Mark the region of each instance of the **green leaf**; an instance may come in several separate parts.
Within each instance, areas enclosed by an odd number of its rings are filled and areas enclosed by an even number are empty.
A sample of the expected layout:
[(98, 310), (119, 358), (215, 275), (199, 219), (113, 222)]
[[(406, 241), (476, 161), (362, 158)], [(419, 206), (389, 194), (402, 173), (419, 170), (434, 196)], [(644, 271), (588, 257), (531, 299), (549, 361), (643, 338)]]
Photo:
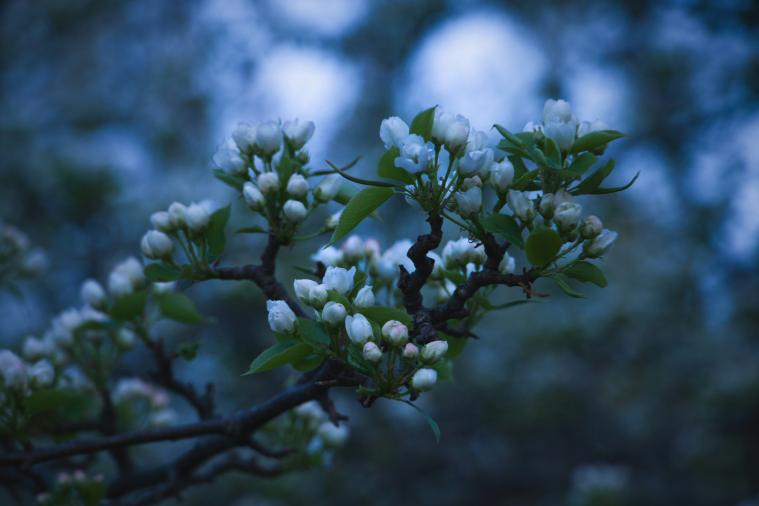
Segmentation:
[(579, 153), (583, 151), (590, 151), (604, 146), (614, 140), (622, 137), (625, 135), (620, 132), (612, 130), (600, 130), (602, 131), (591, 132), (577, 139), (572, 147), (572, 153)]
[(167, 293), (159, 295), (159, 306), (161, 314), (165, 317), (179, 322), (191, 324), (201, 323), (203, 319), (202, 315), (198, 312), (194, 304), (190, 298), (181, 293)]
[(372, 187), (363, 189), (350, 200), (341, 213), (340, 219), (331, 239), (329, 243), (333, 244), (351, 231), (364, 219), (374, 211), (394, 194), (393, 188), (387, 188)]
[(482, 301), (481, 300), (480, 305), (489, 311), (507, 309), (521, 305), (525, 304), (536, 303), (541, 303), (541, 301), (537, 299), (521, 299), (508, 302), (501, 304), (490, 304), (486, 299)]
[(525, 144), (521, 139), (514, 135), (501, 125), (495, 124), (494, 127), (501, 135), (513, 145), (517, 147), (524, 148)]
[(305, 343), (291, 340), (277, 343), (264, 351), (254, 359), (245, 375), (265, 372), (284, 365), (295, 362), (304, 358), (312, 353), (312, 347)]
[(569, 171), (575, 174), (580, 175), (584, 174), (591, 166), (595, 164), (597, 157), (593, 154), (589, 152), (584, 153), (575, 157), (572, 163), (569, 167)]
[(341, 204), (346, 205), (350, 200), (354, 196), (358, 193), (358, 188), (353, 185), (347, 183), (343, 183), (340, 188), (333, 200)]
[(221, 169), (214, 169), (213, 172), (214, 177), (233, 188), (239, 191), (242, 191), (245, 181), (244, 179), (239, 177), (230, 175), (225, 172)]
[(268, 230), (262, 227), (257, 225), (245, 227), (240, 228), (235, 231), (236, 234), (268, 234)]
[(199, 342), (189, 342), (187, 343), (182, 343), (179, 347), (177, 352), (180, 357), (184, 360), (188, 362), (192, 361), (196, 358), (199, 347)]
[(400, 181), (406, 184), (413, 184), (415, 181), (415, 177), (403, 169), (395, 166), (395, 158), (399, 157), (400, 151), (398, 147), (393, 147), (385, 152), (380, 159), (378, 165), (378, 174), (379, 176)]
[(510, 242), (521, 249), (525, 248), (521, 230), (515, 219), (511, 216), (499, 214), (492, 214), (482, 219), (481, 223), (485, 230), (491, 233), (499, 235), (503, 237)]
[(292, 363), (293, 367), (300, 372), (307, 372), (314, 369), (320, 365), (324, 360), (324, 356), (316, 353), (314, 353)]
[(298, 336), (305, 341), (315, 347), (324, 346), (328, 346), (331, 341), (329, 336), (323, 327), (323, 324), (307, 318), (298, 318), (296, 323)]
[(34, 391), (24, 401), (24, 408), (29, 416), (36, 417), (45, 417), (38, 420), (44, 424), (54, 421), (79, 420), (96, 411), (97, 404), (96, 399), (88, 392), (76, 389), (62, 388), (44, 389)]
[(548, 276), (555, 281), (557, 285), (561, 288), (564, 293), (574, 298), (585, 298), (584, 294), (573, 289), (562, 276), (557, 274), (557, 275)]
[(152, 282), (168, 282), (177, 280), (181, 278), (182, 274), (181, 269), (161, 263), (153, 263), (146, 266), (144, 270), (144, 273), (147, 279)]
[(419, 413), (424, 417), (429, 426), (432, 431), (436, 441), (439, 444), (442, 435), (439, 427), (436, 421), (429, 415), (419, 407), (415, 404), (410, 401), (406, 400), (400, 400), (415, 409)]
[(546, 159), (550, 168), (557, 169), (561, 168), (561, 154), (559, 149), (557, 145), (553, 139), (546, 137), (544, 141), (544, 150)]
[(626, 184), (622, 186), (606, 188), (599, 187), (589, 192), (589, 194), (599, 195), (604, 194), (608, 194), (620, 192), (625, 190), (632, 186), (638, 178), (640, 174), (638, 171), (631, 181)]
[(121, 297), (116, 298), (109, 312), (112, 318), (118, 320), (131, 320), (143, 314), (144, 309), (147, 299), (147, 293), (143, 291), (120, 296)]
[(582, 282), (589, 282), (595, 284), (600, 287), (606, 287), (608, 284), (607, 280), (602, 271), (594, 264), (585, 261), (581, 261), (571, 265), (564, 273), (571, 278), (576, 279)]
[(350, 181), (366, 186), (388, 188), (393, 188), (399, 186), (395, 184), (379, 181), (374, 181), (356, 177), (349, 174), (345, 172), (341, 169), (336, 166), (328, 160), (326, 161), (330, 166), (330, 167), (342, 176)]
[(521, 157), (512, 155), (507, 156), (507, 157), (514, 167), (515, 170), (514, 175), (515, 180), (517, 180), (521, 177), (528, 172), (528, 170), (524, 162)]
[(468, 338), (456, 337), (440, 332), (439, 333), (448, 343), (448, 350), (446, 353), (446, 357), (450, 359), (456, 358), (461, 354), (468, 343), (472, 339)]
[(217, 259), (223, 252), (225, 247), (226, 239), (225, 229), (230, 217), (231, 206), (229, 205), (216, 211), (211, 215), (206, 233), (208, 244), (208, 249), (211, 259)]
[(575, 195), (587, 194), (590, 193), (598, 188), (605, 178), (609, 176), (615, 167), (615, 160), (610, 160), (579, 184), (571, 193)]
[(524, 174), (514, 181), (511, 186), (512, 189), (523, 191), (523, 190), (527, 189), (528, 185), (534, 181), (540, 173), (540, 167)]
[(434, 120), (436, 105), (421, 112), (414, 117), (409, 128), (410, 133), (419, 135), (425, 139), (425, 141), (430, 141)]
[(363, 314), (364, 316), (380, 325), (384, 325), (387, 321), (396, 320), (409, 327), (413, 324), (412, 319), (410, 315), (401, 309), (391, 307), (379, 306), (370, 306), (372, 307), (356, 308), (356, 312)]
[(556, 255), (559, 251), (563, 243), (557, 232), (552, 229), (546, 228), (538, 228), (531, 233), (528, 237), (525, 246), (525, 251), (528, 259), (532, 265), (539, 266), (543, 266), (549, 263)]

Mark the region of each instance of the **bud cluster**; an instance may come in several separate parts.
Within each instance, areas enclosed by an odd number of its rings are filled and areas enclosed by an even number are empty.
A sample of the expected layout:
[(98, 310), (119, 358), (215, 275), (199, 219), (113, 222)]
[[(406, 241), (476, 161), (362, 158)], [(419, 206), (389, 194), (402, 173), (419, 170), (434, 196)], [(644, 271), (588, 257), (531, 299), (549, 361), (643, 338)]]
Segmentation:
[(41, 249), (32, 247), (27, 236), (17, 228), (0, 222), (0, 289), (7, 285), (11, 285), (17, 280), (36, 276), (47, 268), (48, 260), (45, 254)]

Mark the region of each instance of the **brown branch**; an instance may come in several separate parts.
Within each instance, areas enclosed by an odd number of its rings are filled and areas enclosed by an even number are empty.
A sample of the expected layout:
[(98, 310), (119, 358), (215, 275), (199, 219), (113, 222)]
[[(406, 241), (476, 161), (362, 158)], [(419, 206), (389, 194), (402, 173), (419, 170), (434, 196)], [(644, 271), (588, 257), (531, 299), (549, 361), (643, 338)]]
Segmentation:
[(438, 247), (442, 239), (442, 230), (443, 218), (437, 214), (430, 214), (427, 219), (430, 226), (430, 233), (419, 235), (406, 254), (412, 261), (416, 270), (410, 274), (404, 267), (400, 265), (400, 277), (398, 283), (398, 287), (403, 294), (403, 303), (408, 313), (412, 315), (423, 308), (423, 302), (421, 290), (434, 269), (434, 260), (428, 257), (427, 254)]

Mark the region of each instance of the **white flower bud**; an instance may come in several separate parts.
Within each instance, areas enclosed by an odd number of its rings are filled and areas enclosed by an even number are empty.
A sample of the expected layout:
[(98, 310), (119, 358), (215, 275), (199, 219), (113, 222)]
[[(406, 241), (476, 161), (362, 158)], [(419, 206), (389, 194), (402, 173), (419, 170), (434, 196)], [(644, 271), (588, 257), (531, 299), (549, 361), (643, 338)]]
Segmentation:
[(111, 272), (109, 276), (108, 285), (108, 289), (111, 295), (115, 297), (120, 297), (132, 293), (134, 289), (132, 284), (128, 277), (118, 272)]
[(309, 421), (321, 422), (326, 418), (326, 414), (317, 401), (308, 401), (296, 407), (293, 411), (299, 417)]
[(364, 241), (358, 235), (351, 235), (343, 244), (341, 248), (343, 255), (343, 259), (348, 263), (356, 263), (363, 259), (365, 255)]
[(526, 193), (519, 191), (509, 190), (507, 196), (507, 202), (508, 206), (519, 219), (524, 222), (531, 222), (535, 215), (535, 209), (534, 204), (528, 197)]
[(186, 206), (178, 202), (174, 202), (169, 206), (168, 211), (169, 216), (171, 225), (175, 228), (183, 228), (186, 224)]
[(362, 352), (365, 359), (371, 362), (377, 362), (381, 359), (383, 354), (381, 349), (373, 342), (370, 341), (365, 343)]
[(391, 345), (400, 346), (407, 342), (409, 334), (408, 327), (402, 323), (396, 320), (389, 320), (382, 326), (382, 335)]
[(308, 192), (309, 188), (309, 183), (302, 175), (298, 174), (293, 174), (289, 179), (286, 189), (287, 193), (297, 198), (302, 198), (306, 196)]
[(345, 326), (348, 336), (353, 343), (362, 345), (373, 336), (373, 332), (371, 324), (364, 315), (358, 313), (358, 314), (345, 316)]
[(295, 293), (297, 298), (301, 301), (308, 304), (310, 301), (310, 290), (318, 285), (316, 281), (308, 279), (296, 279), (293, 284)]
[(409, 127), (401, 118), (393, 116), (383, 120), (381, 123), (379, 135), (387, 150), (393, 147), (400, 147), (402, 139), (403, 139), (409, 135)]
[(265, 203), (265, 198), (260, 190), (253, 183), (248, 181), (244, 183), (242, 192), (244, 199), (246, 203), (251, 209), (256, 210), (261, 210)]
[(428, 343), (422, 347), (421, 354), (421, 359), (425, 362), (430, 364), (436, 362), (445, 355), (448, 349), (448, 345), (447, 341), (441, 340), (437, 340)]
[(479, 174), (483, 177), (486, 177), (494, 160), (494, 154), (491, 148), (481, 149), (467, 152), (461, 159), (459, 163), (459, 173), (465, 176), (470, 176), (475, 174)]
[(560, 230), (565, 231), (571, 231), (578, 225), (582, 211), (582, 207), (580, 204), (569, 202), (564, 202), (555, 209), (553, 218)]
[(317, 434), (322, 440), (326, 446), (335, 447), (343, 445), (347, 439), (349, 434), (347, 426), (343, 424), (339, 426), (335, 426), (332, 422), (325, 422), (320, 425), (317, 431)]
[(414, 390), (421, 391), (429, 390), (437, 383), (437, 373), (434, 369), (426, 368), (421, 368), (412, 376), (411, 385)]
[(584, 250), (587, 256), (591, 258), (598, 258), (607, 252), (618, 237), (618, 233), (604, 228), (601, 233), (591, 241), (584, 243)]
[(317, 284), (310, 289), (309, 293), (309, 297), (310, 305), (315, 308), (319, 309), (323, 307), (328, 298), (328, 293), (326, 285), (322, 284)]
[(338, 193), (342, 184), (340, 175), (336, 174), (330, 174), (323, 179), (316, 187), (313, 191), (314, 197), (321, 202), (327, 202), (333, 199)]
[(155, 230), (149, 230), (143, 237), (141, 241), (141, 249), (145, 257), (152, 259), (166, 259), (170, 258), (173, 252), (174, 244), (170, 237), (162, 232)]
[(151, 223), (154, 228), (162, 232), (167, 233), (174, 231), (175, 228), (172, 223), (169, 213), (165, 211), (159, 211), (152, 214), (150, 218)]
[(514, 167), (508, 159), (504, 159), (503, 161), (491, 164), (490, 173), (490, 182), (498, 194), (504, 194), (513, 181), (514, 177)]
[(284, 300), (267, 300), (268, 321), (271, 331), (283, 333), (290, 333), (295, 330), (296, 316), (292, 310)]
[(550, 193), (542, 194), (539, 205), (538, 209), (540, 214), (546, 219), (552, 219), (553, 215), (556, 206), (554, 199), (554, 194)]
[(33, 364), (28, 370), (29, 380), (32, 387), (37, 388), (46, 388), (52, 386), (55, 378), (55, 372), (51, 363), (47, 360), (43, 359)]
[(280, 148), (282, 143), (282, 132), (280, 126), (276, 123), (272, 121), (268, 121), (260, 124), (257, 126), (255, 139), (255, 148), (265, 156), (270, 156), (277, 152)]
[(116, 266), (113, 271), (113, 272), (125, 277), (129, 282), (133, 288), (141, 287), (144, 284), (145, 280), (142, 264), (134, 257), (130, 257)]
[(365, 241), (364, 246), (364, 250), (366, 258), (370, 260), (374, 259), (379, 258), (381, 250), (379, 242), (375, 238), (370, 238)]
[(300, 223), (305, 219), (307, 214), (307, 210), (303, 203), (299, 201), (295, 200), (287, 200), (283, 206), (283, 210), (285, 217), (289, 222), (296, 223)]
[(133, 330), (123, 327), (116, 332), (114, 339), (115, 344), (119, 347), (125, 350), (131, 349), (134, 345), (136, 341), (137, 337)]
[(409, 360), (415, 359), (419, 355), (419, 350), (417, 346), (412, 343), (407, 343), (404, 348), (402, 354), (402, 358)]
[(354, 299), (354, 305), (357, 307), (370, 307), (374, 305), (375, 301), (375, 297), (371, 286), (365, 286), (360, 289)]
[(241, 156), (235, 141), (231, 139), (227, 139), (217, 150), (213, 157), (213, 163), (225, 172), (230, 174), (237, 175), (244, 173), (245, 169), (245, 162)]
[(439, 143), (445, 144), (450, 151), (454, 151), (466, 144), (469, 137), (470, 127), (468, 119), (461, 115), (456, 115), (444, 111), (438, 107), (435, 111), (435, 116), (432, 129), (432, 137)]
[(332, 246), (328, 246), (321, 249), (311, 256), (311, 259), (316, 262), (320, 262), (326, 266), (333, 266), (341, 262), (343, 254), (342, 251), (337, 249)]
[(505, 253), (503, 258), (499, 264), (499, 270), (501, 273), (508, 274), (515, 272), (515, 259), (507, 253)]
[(279, 192), (280, 188), (280, 183), (278, 174), (274, 172), (264, 172), (257, 177), (258, 186), (262, 193), (267, 195), (272, 194)]
[(80, 292), (81, 299), (85, 304), (95, 308), (101, 308), (105, 305), (106, 299), (106, 294), (102, 286), (95, 279), (87, 279), (82, 285)]
[(557, 100), (551, 99), (547, 99), (544, 105), (543, 114), (543, 121), (547, 123), (554, 120), (566, 122), (572, 119), (572, 112), (570, 104), (566, 101), (561, 99)]
[(322, 319), (329, 324), (335, 326), (343, 322), (346, 318), (347, 313), (344, 305), (333, 301), (329, 301), (324, 306), (322, 313)]
[(302, 148), (312, 136), (316, 127), (312, 121), (304, 121), (302, 122), (297, 118), (291, 121), (287, 121), (283, 124), (282, 131), (289, 142), (296, 151)]
[(201, 233), (207, 228), (210, 220), (210, 214), (206, 205), (194, 203), (187, 207), (185, 218), (187, 225), (191, 232), (196, 233)]
[(327, 219), (325, 223), (325, 227), (329, 230), (334, 230), (337, 226), (339, 222), (342, 212), (342, 210), (339, 211), (333, 214)]
[(460, 187), (461, 191), (465, 191), (473, 187), (477, 187), (482, 188), (482, 179), (477, 175), (473, 175), (475, 176), (469, 177), (464, 179)]
[(24, 339), (22, 350), (22, 355), (28, 360), (36, 360), (51, 355), (54, 351), (54, 344), (50, 341), (40, 339), (34, 336), (29, 336)]
[(464, 192), (457, 192), (455, 196), (457, 207), (457, 211), (461, 216), (468, 217), (473, 215), (479, 212), (482, 205), (482, 192), (480, 188), (475, 186), (475, 187), (470, 188)]
[(240, 152), (246, 152), (253, 148), (256, 138), (256, 126), (243, 122), (239, 122), (231, 134), (231, 136)]
[(400, 152), (399, 156), (395, 158), (394, 162), (395, 166), (413, 173), (417, 173), (426, 169), (429, 161), (429, 148), (426, 142), (421, 136), (414, 134), (410, 134), (400, 140)]
[(0, 375), (6, 388), (17, 389), (22, 389), (26, 387), (27, 373), (27, 368), (22, 359), (10, 350), (0, 350)]
[(337, 267), (328, 267), (323, 278), (323, 282), (327, 287), (329, 289), (334, 290), (343, 295), (345, 295), (353, 289), (354, 285), (354, 277), (356, 272), (356, 268), (352, 267), (348, 270)]
[(608, 125), (604, 122), (598, 119), (597, 119), (592, 122), (586, 121), (582, 121), (579, 125), (577, 135), (581, 137), (590, 133), (609, 129)]

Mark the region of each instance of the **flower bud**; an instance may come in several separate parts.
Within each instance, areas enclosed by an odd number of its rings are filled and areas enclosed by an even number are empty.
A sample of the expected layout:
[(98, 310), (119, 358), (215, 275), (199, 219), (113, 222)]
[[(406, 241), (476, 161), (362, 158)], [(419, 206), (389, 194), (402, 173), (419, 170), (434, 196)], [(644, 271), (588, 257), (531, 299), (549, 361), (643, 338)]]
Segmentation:
[(333, 214), (327, 219), (325, 223), (325, 227), (329, 230), (334, 230), (337, 226), (339, 222), (341, 214), (342, 214), (342, 210), (339, 211)]
[(578, 225), (582, 211), (582, 206), (579, 204), (571, 202), (565, 202), (556, 207), (553, 218), (560, 231), (571, 231)]
[(312, 287), (309, 291), (309, 296), (310, 305), (315, 308), (319, 309), (323, 307), (328, 298), (328, 293), (326, 285), (322, 284), (318, 284)]
[(411, 343), (407, 343), (403, 350), (402, 357), (405, 359), (410, 360), (414, 359), (418, 356), (419, 352), (418, 348), (415, 344)]
[(255, 139), (255, 148), (265, 156), (271, 156), (279, 150), (282, 143), (282, 132), (280, 126), (276, 123), (272, 121), (268, 121), (260, 124), (257, 126)]
[(482, 188), (482, 183), (481, 178), (477, 175), (473, 175), (475, 176), (465, 178), (462, 183), (460, 189), (463, 191), (469, 190), (470, 188), (477, 187)]
[(309, 183), (302, 175), (298, 174), (293, 174), (289, 179), (286, 189), (287, 193), (292, 196), (298, 198), (302, 198), (306, 196), (308, 192), (309, 188)]
[(232, 139), (240, 152), (247, 152), (253, 148), (256, 138), (256, 126), (243, 122), (239, 122), (231, 134)]
[(324, 306), (322, 313), (322, 319), (329, 324), (335, 326), (343, 322), (346, 318), (346, 310), (344, 305), (333, 301), (329, 301)]
[(95, 308), (102, 308), (106, 302), (106, 295), (104, 289), (96, 280), (88, 279), (83, 284), (80, 291), (81, 298), (85, 304)]
[(363, 314), (358, 313), (358, 314), (345, 316), (345, 326), (348, 336), (353, 343), (362, 345), (373, 336), (373, 331), (370, 323)]
[(411, 385), (414, 390), (421, 391), (429, 390), (437, 383), (437, 373), (434, 369), (426, 368), (421, 368), (412, 376)]
[(362, 352), (365, 359), (371, 362), (377, 362), (381, 359), (383, 354), (380, 348), (373, 342), (370, 341), (365, 343)]
[(267, 300), (268, 322), (270, 327), (274, 332), (289, 333), (295, 331), (296, 316), (292, 310), (284, 300)]
[(409, 126), (399, 117), (394, 116), (383, 120), (381, 123), (379, 135), (387, 150), (393, 147), (400, 147), (402, 139), (409, 135)]
[(357, 307), (370, 307), (374, 305), (375, 301), (375, 297), (371, 286), (365, 286), (360, 289), (354, 299), (354, 305)]
[(541, 215), (547, 220), (552, 218), (556, 206), (554, 200), (554, 194), (550, 193), (546, 193), (541, 197), (538, 210)]
[(295, 120), (287, 121), (283, 124), (282, 130), (292, 148), (297, 151), (303, 147), (313, 135), (315, 128), (313, 121), (305, 121), (301, 122), (297, 117)]
[(253, 210), (261, 210), (265, 203), (265, 198), (260, 190), (253, 183), (248, 181), (244, 184), (242, 193), (245, 201), (248, 206)]
[(480, 188), (476, 186), (470, 188), (464, 192), (457, 192), (455, 196), (458, 212), (461, 216), (468, 217), (473, 215), (479, 212), (482, 205), (482, 192)]
[(232, 139), (227, 139), (217, 150), (213, 156), (213, 164), (227, 173), (236, 175), (244, 173), (246, 164), (240, 153), (236, 144)]
[(178, 202), (174, 202), (169, 206), (168, 211), (169, 216), (171, 225), (175, 228), (183, 228), (186, 224), (186, 213), (187, 209), (186, 206)]
[(22, 359), (10, 350), (0, 350), (0, 377), (3, 381), (4, 387), (14, 389), (22, 389), (26, 386), (27, 374), (27, 368)]
[(414, 134), (410, 134), (400, 140), (400, 151), (399, 156), (395, 158), (394, 162), (395, 166), (403, 169), (411, 173), (417, 173), (426, 169), (428, 165), (429, 157), (429, 150), (428, 145), (421, 136)]
[(586, 121), (582, 121), (579, 125), (577, 135), (581, 137), (590, 133), (609, 129), (608, 125), (604, 122), (598, 119), (597, 119), (592, 122)]
[(28, 370), (29, 381), (32, 387), (37, 388), (46, 388), (52, 386), (55, 378), (55, 372), (51, 363), (47, 360), (43, 359), (33, 364)]
[(24, 339), (22, 350), (22, 355), (28, 360), (37, 360), (51, 355), (54, 351), (54, 345), (51, 340), (40, 339), (34, 336), (29, 336)]
[(507, 204), (514, 214), (516, 216), (523, 222), (531, 222), (535, 215), (534, 203), (528, 198), (526, 193), (519, 191), (509, 190), (507, 196)]
[(338, 193), (342, 184), (340, 175), (336, 174), (330, 174), (323, 179), (316, 187), (313, 191), (315, 199), (321, 202), (327, 202), (333, 199)]
[(262, 193), (267, 195), (272, 194), (279, 192), (280, 188), (280, 183), (278, 174), (274, 172), (264, 172), (257, 177), (258, 186)]
[(134, 345), (136, 341), (137, 337), (133, 330), (123, 327), (116, 332), (114, 339), (115, 344), (120, 348), (126, 350), (131, 349)]
[(308, 279), (295, 279), (293, 285), (296, 296), (300, 301), (310, 305), (310, 290), (318, 285), (316, 281)]
[(400, 346), (407, 342), (409, 335), (408, 327), (402, 323), (396, 320), (389, 320), (382, 326), (382, 335), (391, 345)]
[(342, 268), (330, 266), (332, 267), (327, 267), (323, 280), (328, 289), (335, 290), (343, 296), (352, 290), (354, 286), (354, 277), (356, 272), (356, 268), (352, 267), (348, 270)]
[(504, 159), (503, 161), (491, 164), (490, 173), (490, 182), (498, 194), (501, 195), (506, 192), (506, 191), (513, 181), (514, 177), (514, 167), (508, 159)]
[(421, 356), (422, 361), (431, 364), (438, 361), (448, 351), (448, 345), (447, 341), (441, 340), (437, 340), (428, 343), (422, 347)]
[(172, 223), (171, 218), (168, 212), (164, 211), (159, 211), (152, 214), (150, 218), (151, 224), (155, 229), (165, 233), (171, 233), (175, 228)]
[(599, 235), (603, 231), (603, 226), (602, 222), (598, 217), (594, 215), (590, 215), (584, 219), (580, 226), (580, 232), (581, 236), (585, 239), (592, 239)]
[(456, 115), (444, 111), (440, 108), (436, 108), (435, 113), (432, 130), (432, 138), (445, 145), (449, 151), (455, 151), (466, 144), (469, 137), (470, 129), (469, 120), (461, 115)]
[(344, 242), (341, 248), (344, 260), (349, 264), (356, 263), (363, 259), (365, 255), (364, 241), (358, 235), (352, 235)]
[(317, 431), (317, 435), (321, 438), (326, 446), (336, 447), (344, 444), (348, 437), (349, 433), (348, 429), (346, 425), (335, 426), (332, 422), (325, 422), (320, 425)]
[(314, 421), (321, 422), (326, 418), (326, 414), (317, 401), (309, 401), (300, 405), (293, 410), (295, 414), (299, 417), (309, 421)]
[(207, 228), (210, 220), (210, 214), (207, 207), (201, 204), (194, 203), (187, 207), (186, 216), (186, 223), (191, 232), (196, 233), (201, 233)]
[(501, 273), (508, 274), (515, 272), (515, 259), (507, 253), (505, 253), (503, 258), (499, 264), (499, 270)]
[(110, 294), (115, 297), (120, 297), (132, 293), (134, 289), (132, 284), (128, 277), (118, 272), (111, 272), (108, 281), (108, 289)]
[(156, 230), (149, 230), (143, 237), (141, 241), (141, 249), (145, 257), (152, 259), (169, 259), (173, 252), (173, 242), (170, 237), (163, 233)]
[(467, 152), (461, 159), (459, 163), (459, 173), (465, 176), (471, 176), (479, 173), (485, 178), (494, 160), (494, 152), (489, 148), (479, 150)]
[(283, 210), (285, 217), (289, 222), (296, 223), (300, 223), (305, 219), (307, 214), (307, 210), (303, 203), (299, 201), (295, 200), (287, 200), (283, 206)]
[(608, 251), (617, 238), (619, 233), (604, 228), (601, 233), (591, 241), (584, 243), (584, 251), (587, 256), (591, 258), (598, 258)]
[(327, 247), (320, 249), (314, 254), (311, 257), (312, 260), (323, 264), (326, 266), (334, 266), (337, 264), (342, 262), (343, 256), (342, 251), (332, 246), (327, 246)]

